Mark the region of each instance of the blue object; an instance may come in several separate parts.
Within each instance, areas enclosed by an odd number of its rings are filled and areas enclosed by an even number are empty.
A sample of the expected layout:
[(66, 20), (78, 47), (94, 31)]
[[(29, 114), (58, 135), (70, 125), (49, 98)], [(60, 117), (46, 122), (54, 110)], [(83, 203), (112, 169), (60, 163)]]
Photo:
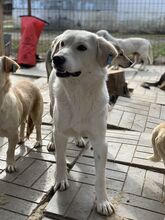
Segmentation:
[(108, 59), (107, 60), (107, 65), (111, 65), (113, 59), (112, 55), (109, 55)]

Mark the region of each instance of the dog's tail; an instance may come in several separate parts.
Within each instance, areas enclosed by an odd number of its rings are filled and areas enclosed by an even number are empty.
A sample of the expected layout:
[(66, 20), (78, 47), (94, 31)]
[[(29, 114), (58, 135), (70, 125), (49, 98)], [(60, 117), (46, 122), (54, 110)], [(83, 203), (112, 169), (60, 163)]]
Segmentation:
[(30, 115), (29, 114), (27, 121), (27, 125), (26, 138), (29, 139), (29, 137), (31, 134), (34, 128), (34, 124), (32, 119)]
[(153, 64), (153, 57), (152, 46), (153, 45), (149, 44), (149, 50), (148, 59), (150, 64)]

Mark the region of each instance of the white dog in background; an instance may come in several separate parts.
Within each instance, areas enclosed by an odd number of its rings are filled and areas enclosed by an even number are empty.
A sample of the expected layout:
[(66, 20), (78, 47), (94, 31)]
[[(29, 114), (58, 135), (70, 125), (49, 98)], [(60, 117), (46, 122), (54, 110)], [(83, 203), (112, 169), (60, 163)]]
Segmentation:
[(130, 66), (133, 67), (138, 63), (142, 63), (141, 67), (138, 69), (144, 69), (147, 64), (151, 64), (153, 63), (153, 59), (152, 48), (150, 41), (146, 39), (142, 38), (136, 38), (134, 37), (123, 39), (113, 37), (108, 31), (104, 30), (99, 30), (96, 34), (103, 37), (107, 40), (114, 44), (114, 46), (116, 46), (123, 50), (126, 56), (134, 55), (133, 56), (133, 64)]
[(52, 44), (51, 51), (52, 64), (53, 68), (50, 75), (49, 81), (49, 85), (51, 104), (51, 109), (53, 117), (53, 138), (56, 149), (56, 168), (55, 183), (54, 190), (58, 189), (62, 191), (67, 189), (69, 185), (68, 180), (67, 168), (65, 154), (67, 142), (69, 136), (77, 137), (86, 136), (88, 137), (94, 149), (94, 153), (96, 172), (96, 195), (97, 211), (102, 214), (107, 216), (112, 214), (114, 210), (112, 205), (109, 201), (107, 196), (105, 182), (105, 168), (107, 152), (107, 144), (105, 140), (108, 104), (109, 99), (106, 84), (106, 68), (108, 57), (115, 65), (120, 63), (123, 67), (127, 67), (131, 65), (131, 61), (124, 56), (119, 55), (114, 46), (103, 38), (98, 37), (96, 34), (81, 30), (68, 30), (54, 39)]

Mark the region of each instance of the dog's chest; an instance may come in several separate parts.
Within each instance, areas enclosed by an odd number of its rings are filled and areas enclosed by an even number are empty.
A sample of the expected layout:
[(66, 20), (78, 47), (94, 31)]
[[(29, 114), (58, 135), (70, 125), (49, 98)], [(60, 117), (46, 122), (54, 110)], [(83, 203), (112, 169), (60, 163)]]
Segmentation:
[[(108, 98), (106, 86), (106, 84), (104, 89), (104, 84), (99, 87), (97, 84), (97, 87), (85, 86), (82, 84), (74, 84), (74, 85), (67, 87), (68, 86), (63, 87), (60, 91), (56, 93), (57, 101), (57, 105), (59, 105), (59, 110), (60, 108), (59, 115), (60, 113), (59, 117), (60, 119), (63, 114), (63, 118), (58, 120), (60, 125), (59, 125), (62, 130), (73, 130), (77, 132), (79, 134), (81, 134), (89, 130), (93, 121), (97, 121), (97, 118), (105, 107), (108, 101)], [(65, 122), (63, 121), (64, 119), (65, 117)], [(61, 98), (62, 96), (62, 100), (61, 102)]]
[(9, 133), (11, 131), (15, 130), (18, 126), (18, 118), (17, 103), (14, 97), (8, 95), (4, 100), (4, 101), (0, 108), (0, 135), (5, 136), (5, 133)]

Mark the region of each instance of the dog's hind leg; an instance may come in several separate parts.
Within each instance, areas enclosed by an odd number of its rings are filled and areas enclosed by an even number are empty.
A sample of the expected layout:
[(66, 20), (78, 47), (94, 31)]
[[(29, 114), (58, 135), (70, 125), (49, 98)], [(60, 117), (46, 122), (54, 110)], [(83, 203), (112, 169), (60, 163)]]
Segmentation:
[(96, 140), (91, 140), (92, 145), (94, 150), (95, 166), (96, 170), (96, 187), (95, 185), (96, 190), (96, 194), (97, 212), (99, 213), (107, 216), (111, 215), (114, 211), (113, 205), (109, 202), (106, 191), (105, 174), (105, 170), (107, 155), (107, 144), (105, 141), (105, 139), (101, 139), (101, 137), (98, 137), (94, 139)]
[(36, 130), (36, 142), (34, 146), (35, 148), (40, 147), (42, 146), (42, 142), (41, 129), (42, 120), (43, 108), (43, 100), (41, 95), (39, 94), (38, 93), (38, 98), (33, 107), (31, 110), (30, 115), (31, 118)]
[(7, 172), (11, 173), (16, 171), (15, 164), (14, 154), (15, 152), (15, 148), (18, 142), (18, 133), (17, 131), (14, 135), (12, 132), (12, 135), (8, 137), (8, 143), (7, 158), (7, 163), (6, 172)]
[(56, 149), (56, 154), (55, 152), (56, 160), (56, 166), (55, 183), (54, 190), (55, 192), (58, 188), (61, 192), (62, 191), (66, 190), (69, 186), (67, 174), (66, 154), (66, 147), (68, 138), (65, 136), (61, 134), (60, 134), (56, 131), (54, 131), (53, 136), (54, 134), (53, 140), (54, 138)]
[(20, 129), (19, 141), (18, 139), (19, 142), (18, 143), (19, 145), (23, 144), (25, 140), (24, 141), (25, 137), (24, 135), (25, 131), (25, 126), (26, 122), (24, 120), (21, 124)]
[(157, 136), (156, 143), (157, 149), (160, 156), (160, 160), (162, 158), (165, 166), (165, 135), (163, 134), (161, 135), (158, 137)]
[(134, 68), (134, 67), (139, 61), (139, 54), (134, 54), (133, 58), (134, 60), (133, 64), (129, 67), (133, 68)]
[(77, 138), (76, 136), (74, 140), (77, 147), (84, 148), (86, 145), (85, 141), (83, 137), (79, 137)]
[(35, 148), (41, 147), (42, 145), (42, 141), (41, 130), (42, 118), (42, 114), (41, 112), (37, 114), (36, 112), (31, 112), (30, 116), (31, 116), (33, 122), (36, 130), (36, 143), (34, 145)]
[(152, 137), (152, 141), (153, 151), (154, 151), (153, 155), (152, 155), (149, 157), (147, 158), (154, 162), (158, 162), (162, 159), (161, 158), (158, 151), (157, 144), (156, 139), (157, 141), (157, 134), (156, 129), (154, 132), (153, 130)]
[(146, 68), (146, 64), (147, 66), (149, 62), (147, 54), (142, 54), (144, 55), (140, 55), (142, 56), (140, 57), (142, 62), (139, 68), (140, 71), (146, 71), (147, 69)]
[(36, 148), (37, 148), (42, 146), (42, 142), (41, 129), (41, 123), (37, 123), (35, 124), (36, 132), (36, 142), (34, 146)]

